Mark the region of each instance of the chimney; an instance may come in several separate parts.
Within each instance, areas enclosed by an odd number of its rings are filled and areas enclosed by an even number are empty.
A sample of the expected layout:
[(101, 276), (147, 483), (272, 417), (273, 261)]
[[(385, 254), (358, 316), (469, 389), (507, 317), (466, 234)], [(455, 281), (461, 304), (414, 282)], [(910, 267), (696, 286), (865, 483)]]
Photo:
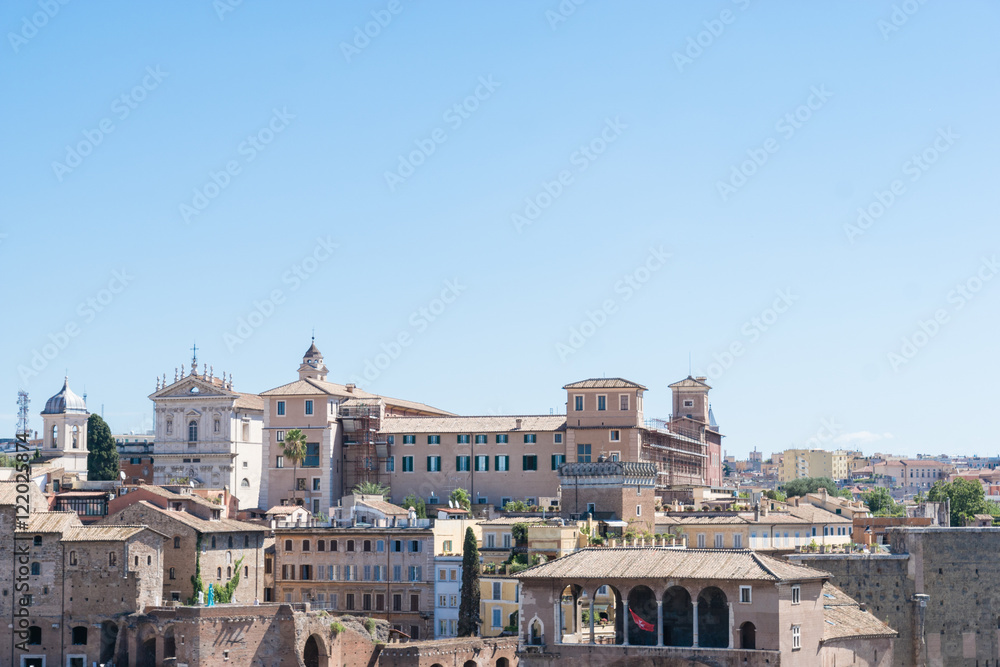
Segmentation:
[(353, 392), (356, 387), (357, 386), (353, 383), (349, 383), (345, 385), (346, 391), (349, 393), (353, 393)]
[(761, 507), (759, 503), (754, 506), (754, 521), (758, 523), (761, 515)]
[(522, 426), (522, 419), (518, 417), (515, 421), (516, 425), (516, 430), (520, 430)]

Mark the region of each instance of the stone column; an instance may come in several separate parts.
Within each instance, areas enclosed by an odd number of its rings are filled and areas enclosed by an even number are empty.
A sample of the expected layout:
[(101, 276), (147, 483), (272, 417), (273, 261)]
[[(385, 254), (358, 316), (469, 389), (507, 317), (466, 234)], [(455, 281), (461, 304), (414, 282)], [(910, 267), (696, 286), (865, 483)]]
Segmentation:
[(590, 607), (589, 614), (590, 636), (590, 644), (595, 644), (595, 610), (594, 597), (588, 597)]
[(913, 599), (916, 609), (913, 619), (914, 623), (912, 644), (913, 658), (914, 658), (913, 665), (916, 667), (924, 667), (926, 663), (925, 622), (926, 607), (929, 596), (925, 594), (915, 594)]
[(661, 598), (657, 602), (657, 646), (663, 646), (663, 611), (662, 606), (663, 602)]
[(693, 647), (699, 647), (699, 639), (698, 634), (699, 630), (698, 625), (698, 602), (695, 598), (692, 603), (693, 607)]
[(728, 601), (728, 636), (729, 640), (728, 647), (730, 649), (734, 648), (734, 634), (733, 630), (734, 622), (733, 603)]
[(623, 645), (628, 646), (629, 644), (629, 638), (630, 609), (626, 598), (623, 602), (624, 611), (623, 628)]

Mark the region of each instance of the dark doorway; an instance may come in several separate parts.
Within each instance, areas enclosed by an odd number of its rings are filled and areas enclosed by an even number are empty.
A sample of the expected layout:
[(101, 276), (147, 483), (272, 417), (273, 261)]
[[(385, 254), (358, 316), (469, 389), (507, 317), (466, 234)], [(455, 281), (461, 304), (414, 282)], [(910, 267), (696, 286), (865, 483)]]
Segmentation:
[(709, 648), (725, 648), (729, 646), (728, 601), (724, 592), (715, 587), (708, 587), (701, 592), (698, 599), (699, 646)]
[(744, 649), (753, 650), (756, 648), (755, 639), (756, 630), (754, 624), (750, 622), (745, 622), (740, 628), (741, 648)]
[(680, 646), (689, 647), (693, 645), (693, 609), (690, 595), (686, 589), (678, 586), (670, 587), (665, 593), (663, 600), (663, 626), (664, 646)]

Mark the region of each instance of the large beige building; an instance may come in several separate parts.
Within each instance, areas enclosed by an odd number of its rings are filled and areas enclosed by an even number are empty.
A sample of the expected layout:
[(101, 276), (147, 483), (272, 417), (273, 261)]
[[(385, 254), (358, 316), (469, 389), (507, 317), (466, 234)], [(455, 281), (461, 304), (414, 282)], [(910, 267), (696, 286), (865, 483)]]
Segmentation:
[(779, 482), (784, 483), (800, 478), (815, 477), (828, 477), (836, 481), (847, 480), (849, 475), (848, 453), (842, 450), (831, 451), (816, 449), (789, 449), (784, 452), (778, 472)]

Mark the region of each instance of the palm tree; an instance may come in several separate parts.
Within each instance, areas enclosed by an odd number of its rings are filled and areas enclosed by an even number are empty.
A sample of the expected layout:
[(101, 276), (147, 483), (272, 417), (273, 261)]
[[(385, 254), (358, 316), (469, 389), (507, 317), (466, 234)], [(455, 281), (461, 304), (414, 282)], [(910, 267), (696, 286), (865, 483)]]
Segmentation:
[(296, 504), (297, 476), (297, 465), (305, 459), (307, 453), (306, 436), (300, 429), (293, 429), (286, 432), (283, 444), (283, 454), (285, 458), (293, 463), (293, 504)]
[(357, 484), (352, 490), (353, 493), (359, 495), (376, 495), (381, 496), (384, 498), (390, 494), (390, 488), (382, 483), (370, 481), (365, 481)]

